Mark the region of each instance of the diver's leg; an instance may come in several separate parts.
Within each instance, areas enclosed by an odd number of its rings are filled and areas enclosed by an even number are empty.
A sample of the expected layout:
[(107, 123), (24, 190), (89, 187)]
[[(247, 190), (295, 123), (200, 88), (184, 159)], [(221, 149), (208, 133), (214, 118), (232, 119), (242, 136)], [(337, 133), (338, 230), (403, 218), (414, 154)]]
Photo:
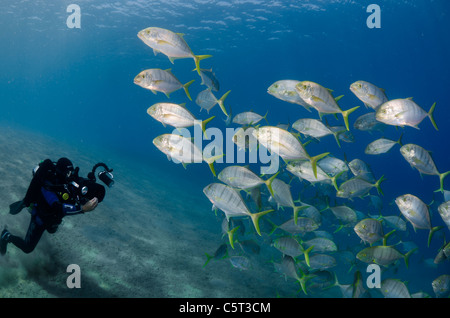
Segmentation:
[(9, 242), (13, 243), (17, 247), (27, 254), (32, 252), (36, 246), (45, 230), (45, 227), (37, 222), (36, 217), (32, 216), (28, 230), (25, 239), (23, 239), (17, 236), (10, 235)]

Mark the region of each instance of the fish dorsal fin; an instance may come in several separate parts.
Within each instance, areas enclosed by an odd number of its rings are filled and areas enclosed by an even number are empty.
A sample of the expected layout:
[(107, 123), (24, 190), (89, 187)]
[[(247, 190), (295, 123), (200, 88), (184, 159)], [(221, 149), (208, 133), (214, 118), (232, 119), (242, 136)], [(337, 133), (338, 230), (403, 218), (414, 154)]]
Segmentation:
[(343, 95), (341, 95), (339, 96), (335, 98), (334, 98), (337, 103), (343, 96), (344, 98), (344, 95)]
[(175, 33), (182, 38), (183, 38), (185, 34), (183, 33)]

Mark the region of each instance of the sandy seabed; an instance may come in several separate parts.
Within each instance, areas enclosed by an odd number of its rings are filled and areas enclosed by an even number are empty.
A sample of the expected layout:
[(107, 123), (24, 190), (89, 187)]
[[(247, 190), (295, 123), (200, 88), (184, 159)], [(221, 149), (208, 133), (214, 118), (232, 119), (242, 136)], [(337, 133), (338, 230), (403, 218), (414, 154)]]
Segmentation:
[[(263, 258), (253, 257), (251, 269), (244, 271), (234, 268), (228, 260), (213, 260), (205, 267), (205, 252), (212, 254), (223, 241), (219, 221), (215, 222), (215, 217), (210, 204), (197, 189), (191, 189), (175, 181), (168, 189), (168, 181), (157, 177), (150, 166), (139, 166), (124, 159), (103, 154), (99, 156), (93, 153), (40, 134), (0, 125), (0, 229), (6, 226), (15, 235), (25, 235), (29, 223), (30, 215), (25, 208), (19, 215), (9, 215), (9, 204), (23, 198), (30, 181), (32, 169), (43, 159), (50, 158), (55, 161), (62, 156), (70, 157), (75, 166), (79, 166), (81, 175), (86, 175), (95, 162), (104, 161), (114, 168), (116, 182), (113, 188), (107, 190), (105, 199), (94, 212), (65, 218), (55, 234), (45, 232), (35, 250), (30, 254), (25, 254), (10, 243), (7, 253), (0, 258), (0, 297), (36, 298), (69, 297), (150, 297), (181, 297), (275, 297), (279, 295), (296, 295), (299, 289), (298, 284), (293, 280), (287, 282), (275, 272), (272, 264)], [(69, 264), (78, 264), (81, 270), (81, 288), (68, 288), (66, 282), (70, 274), (66, 271)]]

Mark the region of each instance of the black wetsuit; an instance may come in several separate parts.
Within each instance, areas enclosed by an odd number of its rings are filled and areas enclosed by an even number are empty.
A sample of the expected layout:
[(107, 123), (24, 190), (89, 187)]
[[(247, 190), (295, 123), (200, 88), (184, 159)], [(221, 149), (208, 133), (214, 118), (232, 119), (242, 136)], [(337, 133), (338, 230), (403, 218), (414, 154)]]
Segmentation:
[[(31, 218), (25, 240), (8, 232), (7, 242), (12, 243), (26, 253), (32, 252), (35, 248), (45, 230), (51, 233), (55, 233), (63, 218), (67, 215), (73, 215), (84, 213), (82, 209), (81, 205), (95, 197), (101, 202), (105, 195), (105, 188), (94, 181), (78, 177), (78, 172), (75, 168), (76, 174), (69, 180), (59, 174), (55, 173), (55, 167), (53, 163), (49, 158), (40, 163), (39, 168), (36, 169), (24, 199), (20, 202), (17, 202), (16, 210), (13, 214), (17, 214), (24, 207), (31, 209)], [(80, 192), (76, 190), (80, 188), (81, 183), (87, 192), (80, 196)]]
[(39, 194), (36, 196), (37, 202), (31, 205), (31, 219), (25, 239), (10, 234), (9, 242), (12, 243), (26, 253), (31, 253), (34, 249), (39, 241), (44, 231), (46, 230), (50, 233), (55, 233), (64, 216), (84, 213), (79, 203), (69, 204), (64, 202), (55, 191), (51, 191), (49, 187), (43, 186), (39, 189)]

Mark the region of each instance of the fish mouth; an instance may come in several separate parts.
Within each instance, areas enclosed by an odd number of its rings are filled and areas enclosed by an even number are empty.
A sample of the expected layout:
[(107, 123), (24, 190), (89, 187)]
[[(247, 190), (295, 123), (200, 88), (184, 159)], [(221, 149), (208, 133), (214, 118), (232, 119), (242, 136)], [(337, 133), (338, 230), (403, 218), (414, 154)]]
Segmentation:
[(267, 91), (267, 93), (273, 96), (276, 96), (277, 92), (276, 90), (272, 88), (272, 90), (270, 87)]

